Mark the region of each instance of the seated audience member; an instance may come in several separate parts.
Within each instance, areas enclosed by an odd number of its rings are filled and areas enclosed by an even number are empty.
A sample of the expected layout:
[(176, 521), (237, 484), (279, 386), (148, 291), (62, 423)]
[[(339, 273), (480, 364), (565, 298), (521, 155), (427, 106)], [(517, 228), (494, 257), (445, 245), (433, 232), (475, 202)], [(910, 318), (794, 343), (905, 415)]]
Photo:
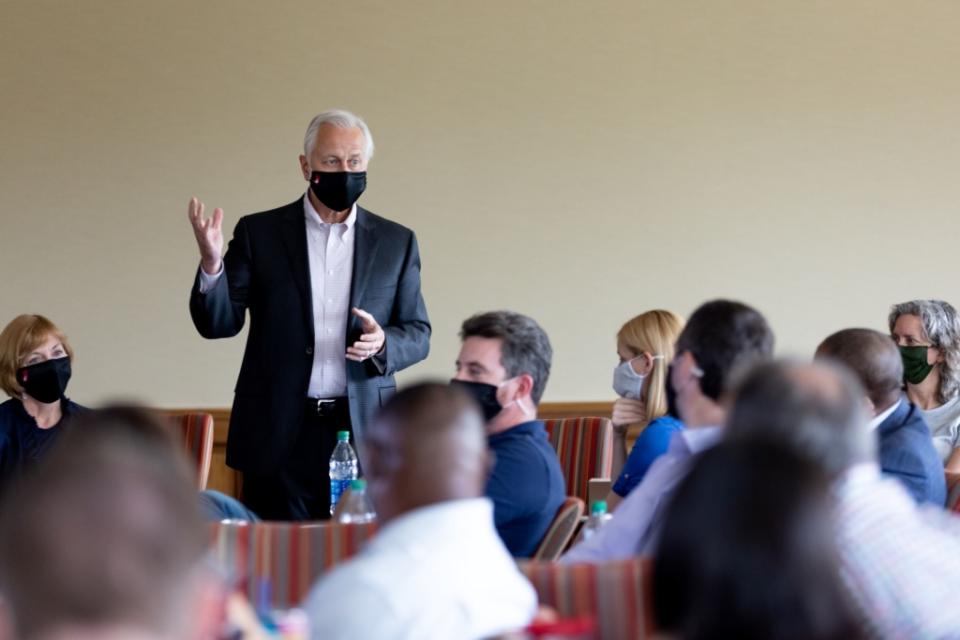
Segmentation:
[(0, 507), (0, 593), (12, 616), (15, 635), (19, 640), (136, 639), (203, 640), (217, 637), (223, 613), (223, 590), (215, 574), (202, 562), (208, 539), (197, 510), (195, 481), (164, 420), (139, 410), (118, 408), (82, 414), (43, 460), (16, 482)]
[[(614, 369), (613, 388), (619, 397), (614, 403), (612, 417), (615, 438), (613, 456), (613, 476), (617, 479), (606, 502), (614, 508), (641, 480), (654, 460), (666, 451), (672, 435), (684, 427), (679, 420), (667, 414), (665, 383), (669, 364), (673, 359), (674, 345), (683, 326), (683, 320), (672, 312), (663, 310), (652, 310), (636, 316), (622, 326), (617, 335), (617, 352), (621, 363)], [(627, 431), (636, 432), (636, 438), (627, 458)]]
[(718, 443), (726, 414), (725, 391), (728, 379), (735, 370), (771, 356), (773, 348), (773, 335), (764, 317), (756, 310), (739, 302), (716, 300), (701, 305), (690, 318), (678, 338), (667, 382), (668, 413), (683, 420), (686, 429), (674, 434), (667, 452), (654, 461), (644, 478), (627, 496), (613, 513), (613, 518), (587, 540), (577, 545), (561, 558), (562, 562), (597, 562), (629, 558), (638, 554), (651, 556), (655, 550), (667, 504), (690, 467), (692, 457)]
[(485, 494), (493, 500), (496, 529), (514, 557), (531, 557), (544, 536), (565, 498), (565, 482), (555, 450), (549, 441), (543, 422), (537, 419), (537, 409), (550, 373), (552, 350), (548, 337), (540, 326), (530, 317), (508, 311), (494, 311), (473, 316), (463, 323), (460, 334), (462, 345), (456, 364), (456, 373), (453, 383), (463, 387), (479, 404), (487, 425), (488, 443), (494, 454), (494, 466)]
[(955, 638), (960, 628), (960, 610), (955, 603), (960, 588), (960, 520), (937, 507), (917, 505), (899, 482), (881, 475), (874, 456), (876, 441), (868, 426), (863, 404), (864, 389), (846, 370), (826, 362), (807, 364), (777, 362), (758, 366), (746, 376), (737, 389), (726, 436), (728, 440), (768, 439), (791, 447), (822, 467), (833, 480), (832, 492), (835, 498), (834, 525), (837, 531), (840, 572), (860, 620), (870, 637), (893, 638)]
[(201, 513), (204, 520), (210, 522), (217, 522), (226, 520), (256, 522), (262, 520), (253, 511), (248, 508), (239, 500), (216, 490), (203, 490), (198, 494)]
[(723, 442), (702, 454), (680, 486), (667, 511), (661, 542), (654, 561), (653, 584), (654, 615), (660, 629), (681, 640), (700, 640), (726, 638), (776, 640), (848, 640), (859, 636), (857, 621), (836, 570), (838, 560), (828, 478), (820, 467), (779, 442)]
[(934, 447), (930, 432), (920, 410), (902, 395), (903, 366), (897, 347), (888, 336), (869, 329), (845, 329), (830, 336), (821, 343), (816, 352), (817, 358), (830, 358), (848, 367), (859, 380), (866, 392), (866, 407), (871, 418), (870, 425), (877, 435), (879, 459), (882, 472), (899, 480), (918, 503), (925, 501), (942, 507), (946, 500), (946, 486), (943, 465)]
[(953, 306), (941, 300), (915, 300), (892, 306), (889, 318), (889, 327), (893, 338), (900, 349), (904, 367), (904, 379), (907, 396), (912, 403), (919, 407), (932, 434), (935, 446), (947, 471), (960, 472), (960, 320)]
[(528, 581), (523, 577), (494, 528), (493, 504), (483, 496), (490, 461), (481, 417), (470, 398), (458, 388), (437, 384), (422, 384), (400, 391), (385, 404), (364, 435), (367, 454), (366, 474), (369, 492), (382, 528), (359, 555), (335, 568), (317, 583), (303, 604), (311, 620), (312, 638), (321, 639), (487, 638), (528, 625), (536, 612), (536, 595)]
[(48, 319), (42, 316), (26, 314), (14, 318), (0, 334), (0, 387), (11, 399), (0, 405), (0, 492), (9, 481), (44, 455), (72, 418), (82, 408), (63, 395), (70, 377), (73, 352), (64, 334)]

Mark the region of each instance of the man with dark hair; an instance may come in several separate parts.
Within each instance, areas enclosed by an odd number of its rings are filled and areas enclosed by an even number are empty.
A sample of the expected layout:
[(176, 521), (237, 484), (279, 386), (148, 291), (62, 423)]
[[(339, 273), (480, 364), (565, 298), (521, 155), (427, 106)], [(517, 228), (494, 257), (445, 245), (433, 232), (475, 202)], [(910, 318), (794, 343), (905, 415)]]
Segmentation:
[(774, 337), (764, 317), (756, 310), (742, 303), (726, 300), (715, 300), (701, 305), (690, 317), (679, 337), (667, 382), (668, 412), (681, 418), (687, 429), (674, 434), (667, 452), (653, 463), (641, 483), (632, 490), (614, 512), (612, 520), (586, 541), (576, 546), (561, 559), (565, 562), (598, 562), (630, 557), (638, 554), (651, 555), (655, 551), (666, 508), (675, 490), (687, 473), (692, 457), (719, 442), (726, 414), (724, 399), (728, 382), (735, 372), (772, 356)]
[(934, 447), (930, 431), (920, 410), (902, 395), (903, 364), (897, 345), (887, 335), (868, 329), (853, 328), (839, 331), (826, 338), (817, 348), (816, 357), (833, 359), (849, 368), (865, 388), (865, 403), (871, 416), (870, 427), (875, 431), (879, 446), (879, 459), (882, 472), (898, 479), (918, 503), (928, 502), (942, 507), (946, 500), (946, 487), (943, 464)]
[(360, 554), (321, 578), (304, 603), (311, 620), (312, 637), (328, 640), (406, 638), (490, 638), (528, 625), (536, 610), (536, 595), (494, 530), (492, 501), (482, 496), (490, 463), (482, 419), (470, 398), (462, 390), (443, 384), (420, 384), (402, 390), (386, 403), (364, 434), (368, 455), (366, 470), (369, 489), (382, 529)]
[(488, 443), (495, 456), (494, 468), (485, 492), (494, 501), (494, 513), (497, 530), (510, 552), (517, 557), (531, 557), (565, 499), (565, 483), (556, 453), (549, 441), (542, 421), (537, 420), (537, 409), (549, 376), (553, 350), (545, 332), (532, 318), (509, 311), (495, 311), (475, 315), (464, 322), (460, 334), (462, 342), (453, 382), (471, 394), (480, 406), (487, 424)]
[(223, 590), (215, 573), (201, 562), (207, 547), (207, 537), (198, 513), (193, 477), (173, 439), (169, 425), (143, 410), (121, 407), (83, 414), (44, 460), (7, 495), (0, 512), (0, 593), (13, 618), (12, 625), (19, 640), (101, 639), (128, 638), (184, 640), (215, 638), (223, 612)]
[(956, 606), (956, 595), (960, 588), (960, 519), (940, 508), (916, 504), (898, 481), (881, 476), (875, 457), (875, 439), (868, 425), (863, 400), (866, 391), (846, 369), (823, 361), (808, 363), (781, 361), (754, 367), (733, 392), (735, 398), (725, 436), (729, 441), (772, 440), (794, 449), (821, 467), (831, 477), (840, 572), (869, 638), (955, 638), (960, 627), (960, 610)]

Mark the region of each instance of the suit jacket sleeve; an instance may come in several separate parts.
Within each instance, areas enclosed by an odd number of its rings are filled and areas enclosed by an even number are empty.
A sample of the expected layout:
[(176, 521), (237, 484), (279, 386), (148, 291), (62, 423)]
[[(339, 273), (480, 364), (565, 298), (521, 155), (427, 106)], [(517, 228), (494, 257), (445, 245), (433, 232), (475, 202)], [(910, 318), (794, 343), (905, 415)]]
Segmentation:
[(198, 269), (191, 295), (190, 304), (191, 317), (199, 333), (206, 338), (219, 338), (236, 336), (244, 326), (251, 275), (251, 255), (248, 231), (243, 217), (238, 222), (224, 258), (224, 273), (210, 290), (205, 293), (200, 293), (200, 277)]
[(370, 361), (380, 375), (391, 375), (426, 358), (428, 354), (431, 327), (422, 295), (420, 274), (421, 264), (418, 246), (415, 234), (411, 231), (405, 253), (403, 265), (389, 323), (383, 329), (386, 337), (384, 353)]

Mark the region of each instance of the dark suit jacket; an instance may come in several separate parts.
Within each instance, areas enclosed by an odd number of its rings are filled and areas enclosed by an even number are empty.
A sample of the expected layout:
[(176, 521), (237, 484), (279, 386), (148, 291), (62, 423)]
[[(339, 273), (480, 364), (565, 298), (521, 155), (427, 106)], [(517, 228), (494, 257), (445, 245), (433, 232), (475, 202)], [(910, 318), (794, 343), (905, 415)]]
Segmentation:
[[(190, 298), (191, 317), (199, 333), (206, 338), (233, 337), (243, 328), (247, 310), (250, 316), (249, 334), (235, 390), (227, 447), (227, 465), (243, 471), (265, 474), (277, 472), (290, 453), (300, 428), (313, 361), (314, 329), (303, 198), (283, 207), (243, 217), (238, 222), (224, 259), (224, 275), (208, 293), (200, 294), (198, 272)], [(355, 439), (359, 444), (364, 426), (395, 389), (394, 373), (427, 357), (431, 330), (420, 288), (420, 257), (413, 231), (358, 207), (350, 304), (370, 312), (387, 334), (385, 353), (360, 363), (346, 360), (347, 393)], [(347, 345), (361, 334), (360, 322), (351, 315), (347, 330)]]
[(904, 397), (898, 408), (877, 427), (880, 465), (883, 473), (898, 478), (918, 503), (927, 502), (942, 506), (946, 503), (946, 488), (943, 464), (933, 445), (929, 429), (920, 410)]

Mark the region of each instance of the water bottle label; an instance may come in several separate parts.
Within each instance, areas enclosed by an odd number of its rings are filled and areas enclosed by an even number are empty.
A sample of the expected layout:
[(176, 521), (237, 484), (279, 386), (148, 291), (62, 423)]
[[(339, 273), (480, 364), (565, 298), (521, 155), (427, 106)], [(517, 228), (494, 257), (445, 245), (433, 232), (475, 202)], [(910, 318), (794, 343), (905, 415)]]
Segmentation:
[(330, 485), (331, 489), (330, 510), (331, 515), (332, 515), (344, 491), (350, 487), (351, 479), (339, 480), (331, 479)]

